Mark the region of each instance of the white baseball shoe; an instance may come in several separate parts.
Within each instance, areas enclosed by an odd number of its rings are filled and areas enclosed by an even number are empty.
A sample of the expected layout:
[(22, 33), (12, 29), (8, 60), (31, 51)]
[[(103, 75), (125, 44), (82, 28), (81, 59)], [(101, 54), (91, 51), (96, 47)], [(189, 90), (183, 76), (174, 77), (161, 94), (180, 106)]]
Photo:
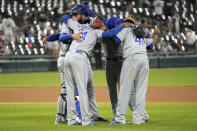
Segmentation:
[(145, 111), (143, 115), (144, 115), (145, 122), (146, 122), (150, 119), (148, 113)]
[(139, 117), (137, 118), (133, 118), (133, 122), (131, 123), (136, 124), (137, 124), (137, 125), (145, 123), (145, 119), (143, 117)]
[(67, 120), (63, 120), (62, 118), (56, 118), (55, 122), (53, 123), (57, 125), (58, 124), (66, 124), (67, 122)]

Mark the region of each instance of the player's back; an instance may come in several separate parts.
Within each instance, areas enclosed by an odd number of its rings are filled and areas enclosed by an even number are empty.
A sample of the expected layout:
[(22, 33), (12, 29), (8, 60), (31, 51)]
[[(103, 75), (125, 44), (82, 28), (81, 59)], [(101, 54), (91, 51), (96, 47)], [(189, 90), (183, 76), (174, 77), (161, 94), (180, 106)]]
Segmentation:
[(124, 58), (130, 56), (132, 56), (136, 54), (143, 54), (147, 55), (147, 52), (146, 47), (150, 44), (152, 43), (151, 39), (143, 38), (137, 38), (131, 28), (127, 28), (123, 29), (125, 30), (123, 34), (120, 35), (123, 35), (124, 33), (125, 37), (124, 41), (122, 41), (122, 45), (123, 55)]
[(70, 46), (69, 50), (72, 51), (74, 51), (80, 47), (80, 44), (81, 46), (84, 42), (87, 36), (88, 32), (92, 31), (92, 27), (91, 29), (88, 24), (82, 24), (84, 25), (80, 25), (79, 24), (78, 29), (74, 30), (74, 33), (78, 33), (81, 32), (82, 34), (82, 40), (83, 41), (79, 42), (75, 40), (74, 39)]
[(79, 42), (75, 40), (72, 41), (74, 42), (72, 42), (70, 47), (69, 50), (71, 52), (75, 51), (76, 49), (80, 49), (86, 52), (87, 53), (89, 53), (94, 47), (95, 46), (97, 37), (101, 38), (102, 34), (103, 31), (96, 29), (92, 29), (87, 22), (87, 24), (81, 24), (76, 21), (72, 19), (69, 19), (67, 23), (67, 24), (69, 27), (70, 28), (75, 32), (73, 33), (77, 33), (81, 32), (82, 34), (82, 40), (83, 41)]
[(95, 47), (97, 40), (98, 39), (102, 37), (102, 35), (103, 31), (98, 29), (91, 29), (88, 31), (84, 32), (84, 34), (82, 44), (79, 45), (78, 49), (82, 50), (89, 54), (93, 49)]

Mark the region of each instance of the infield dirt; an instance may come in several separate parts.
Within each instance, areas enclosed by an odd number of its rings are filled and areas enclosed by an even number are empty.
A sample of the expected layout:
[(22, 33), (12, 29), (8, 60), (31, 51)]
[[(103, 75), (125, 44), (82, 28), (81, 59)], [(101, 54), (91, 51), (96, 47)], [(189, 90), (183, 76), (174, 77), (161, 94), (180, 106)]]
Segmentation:
[[(0, 88), (0, 103), (56, 103), (60, 92), (61, 88)], [(183, 87), (149, 87), (147, 91), (147, 102), (197, 102), (197, 87), (192, 87), (194, 86), (188, 87)], [(109, 98), (108, 89), (103, 87), (98, 87), (100, 88), (95, 88), (96, 101), (99, 102), (104, 103), (108, 103), (110, 102)]]

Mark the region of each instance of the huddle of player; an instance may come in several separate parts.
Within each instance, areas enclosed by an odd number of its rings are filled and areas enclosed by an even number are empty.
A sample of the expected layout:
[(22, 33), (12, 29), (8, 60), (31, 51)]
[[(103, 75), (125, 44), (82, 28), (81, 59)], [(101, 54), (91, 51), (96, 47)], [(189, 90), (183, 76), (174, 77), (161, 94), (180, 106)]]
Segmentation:
[[(126, 124), (125, 116), (128, 104), (133, 114), (133, 124), (137, 124), (146, 123), (144, 122), (150, 119), (145, 109), (145, 101), (148, 79), (149, 67), (147, 53), (147, 49), (153, 50), (153, 45), (151, 39), (151, 33), (147, 32), (139, 25), (135, 26), (136, 22), (132, 17), (128, 17), (126, 20), (113, 17), (109, 19), (104, 18), (97, 14), (94, 10), (89, 7), (87, 2), (82, 2), (74, 7), (68, 12), (69, 14), (62, 17), (63, 22), (60, 33), (48, 36), (42, 41), (53, 41), (60, 40), (60, 52), (57, 64), (60, 73), (62, 90), (58, 99), (56, 121), (55, 119), (55, 124), (65, 123), (66, 113), (68, 116), (68, 125), (74, 125), (93, 126), (97, 125), (92, 121), (109, 121), (99, 116), (96, 104), (93, 80), (92, 70), (88, 56), (93, 49), (98, 40), (102, 41), (102, 46), (105, 52), (106, 58), (106, 75), (109, 92), (114, 118), (110, 124), (112, 125), (121, 124)], [(120, 90), (119, 96), (117, 96), (117, 84)]]

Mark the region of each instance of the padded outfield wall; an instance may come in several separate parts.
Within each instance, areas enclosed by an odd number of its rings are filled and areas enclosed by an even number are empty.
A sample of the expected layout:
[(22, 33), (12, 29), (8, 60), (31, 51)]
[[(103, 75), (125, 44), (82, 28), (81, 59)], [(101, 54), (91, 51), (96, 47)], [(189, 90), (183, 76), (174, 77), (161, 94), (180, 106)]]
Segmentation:
[[(57, 69), (57, 57), (49, 57), (39, 58), (33, 57), (35, 58), (29, 57), (8, 57), (3, 59), (2, 60), (0, 56), (0, 72), (30, 72), (49, 71), (56, 71)], [(178, 67), (197, 67), (197, 55), (194, 55), (190, 56), (171, 56), (167, 57), (161, 56), (150, 56), (149, 58), (149, 62), (150, 68), (159, 68)], [(103, 59), (102, 64), (103, 62), (102, 66), (103, 70), (105, 66), (104, 65), (105, 61)], [(93, 68), (94, 70), (95, 65), (96, 64), (92, 63)]]

